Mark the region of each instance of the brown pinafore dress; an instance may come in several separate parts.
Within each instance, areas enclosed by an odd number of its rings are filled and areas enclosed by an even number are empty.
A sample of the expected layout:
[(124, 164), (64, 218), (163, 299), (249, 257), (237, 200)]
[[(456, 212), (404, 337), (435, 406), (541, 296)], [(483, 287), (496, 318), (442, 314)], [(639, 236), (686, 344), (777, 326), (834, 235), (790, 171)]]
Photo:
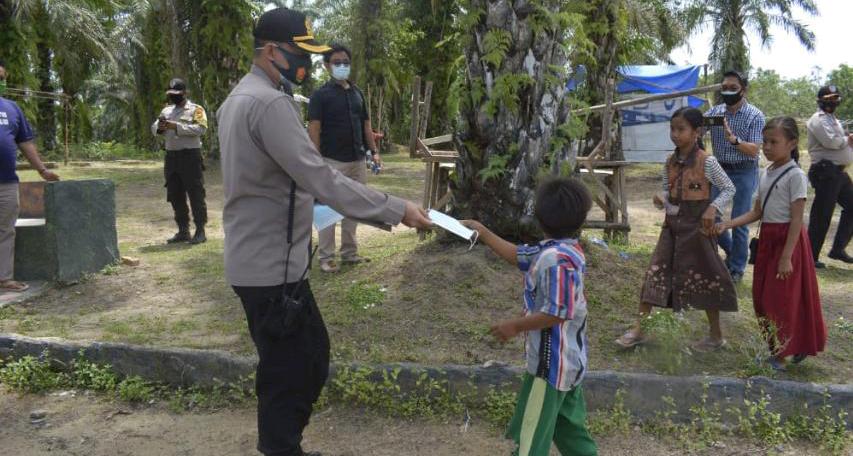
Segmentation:
[(669, 201), (680, 208), (675, 215), (667, 214), (650, 266), (646, 273), (641, 298), (645, 303), (661, 307), (669, 307), (676, 311), (687, 309), (737, 311), (737, 297), (732, 279), (724, 263), (717, 253), (717, 238), (707, 236), (700, 231), (702, 215), (711, 202), (711, 184), (705, 174), (705, 163), (710, 154), (696, 147), (684, 161), (679, 160), (676, 152), (669, 157), (666, 166), (669, 182)]

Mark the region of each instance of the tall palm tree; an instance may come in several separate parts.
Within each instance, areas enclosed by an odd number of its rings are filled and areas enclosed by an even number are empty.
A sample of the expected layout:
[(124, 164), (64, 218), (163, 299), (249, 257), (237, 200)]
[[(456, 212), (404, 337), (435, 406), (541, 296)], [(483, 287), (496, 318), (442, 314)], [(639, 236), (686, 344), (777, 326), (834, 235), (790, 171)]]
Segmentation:
[(467, 0), (463, 6), (461, 29), (468, 31), (465, 37), (465, 80), (460, 103), (462, 126), (455, 139), (460, 154), (453, 186), (456, 210), (460, 216), (479, 219), (503, 235), (518, 239), (532, 239), (539, 232), (532, 216), (532, 203), (535, 186), (542, 172), (551, 168), (555, 159), (568, 149), (562, 128), (568, 117), (564, 73), (573, 41), (570, 35), (580, 27), (581, 18), (568, 12), (568, 2), (561, 0), (540, 0), (535, 5), (509, 0)]
[(814, 0), (690, 0), (684, 9), (685, 29), (691, 34), (704, 30), (711, 26), (713, 33), (709, 63), (718, 72), (733, 69), (744, 73), (750, 69), (747, 33), (751, 31), (756, 33), (763, 47), (768, 47), (772, 41), (771, 26), (778, 26), (787, 32), (795, 35), (802, 46), (811, 51), (815, 46), (815, 35), (805, 24), (793, 18), (793, 9), (798, 8), (812, 16), (819, 15), (818, 10)]
[[(111, 43), (104, 21), (114, 6), (112, 0), (8, 0), (8, 10), (12, 12), (11, 19), (20, 24), (32, 24), (36, 46), (36, 54), (33, 59), (37, 65), (35, 73), (39, 81), (39, 90), (46, 92), (55, 92), (58, 84), (69, 95), (74, 96), (82, 87), (83, 82), (88, 78), (99, 64), (109, 64), (113, 63)], [(43, 147), (46, 151), (54, 150), (56, 143), (56, 117), (54, 101), (47, 99), (39, 102), (39, 113), (37, 123)]]

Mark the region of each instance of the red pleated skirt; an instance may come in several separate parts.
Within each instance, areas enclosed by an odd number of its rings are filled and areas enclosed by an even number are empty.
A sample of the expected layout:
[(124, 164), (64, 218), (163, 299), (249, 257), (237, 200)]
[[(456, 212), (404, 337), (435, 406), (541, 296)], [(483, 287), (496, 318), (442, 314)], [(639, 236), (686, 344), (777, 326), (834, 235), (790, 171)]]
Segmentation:
[(802, 229), (792, 255), (793, 273), (785, 280), (777, 279), (778, 262), (784, 248), (788, 232), (789, 223), (763, 223), (761, 227), (754, 271), (753, 287), (752, 291), (754, 307), (757, 317), (769, 320), (775, 325), (779, 351), (778, 355), (783, 357), (798, 354), (814, 355), (824, 350), (827, 335), (823, 317), (815, 268), (809, 240), (805, 228)]

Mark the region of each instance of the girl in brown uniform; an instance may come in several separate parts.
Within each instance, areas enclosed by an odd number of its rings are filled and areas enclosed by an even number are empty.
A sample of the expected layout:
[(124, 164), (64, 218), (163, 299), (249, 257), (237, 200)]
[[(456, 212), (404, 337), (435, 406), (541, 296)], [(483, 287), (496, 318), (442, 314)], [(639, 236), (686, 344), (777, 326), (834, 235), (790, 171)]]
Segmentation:
[[(641, 327), (641, 319), (649, 315), (653, 306), (672, 308), (675, 312), (685, 309), (699, 309), (706, 311), (710, 329), (708, 337), (695, 344), (694, 348), (700, 351), (713, 351), (725, 345), (720, 326), (719, 311), (737, 311), (737, 299), (733, 282), (723, 261), (717, 253), (717, 242), (714, 233), (714, 222), (718, 212), (730, 202), (735, 192), (735, 187), (715, 158), (699, 147), (699, 140), (703, 132), (703, 114), (695, 108), (681, 108), (672, 115), (670, 127), (670, 138), (676, 146), (675, 152), (668, 158), (663, 176), (663, 193), (654, 196), (655, 205), (666, 210), (665, 221), (642, 288), (640, 315), (634, 326), (617, 340), (617, 344), (627, 348), (643, 343), (646, 339)], [(711, 201), (711, 185), (719, 189), (719, 196)]]

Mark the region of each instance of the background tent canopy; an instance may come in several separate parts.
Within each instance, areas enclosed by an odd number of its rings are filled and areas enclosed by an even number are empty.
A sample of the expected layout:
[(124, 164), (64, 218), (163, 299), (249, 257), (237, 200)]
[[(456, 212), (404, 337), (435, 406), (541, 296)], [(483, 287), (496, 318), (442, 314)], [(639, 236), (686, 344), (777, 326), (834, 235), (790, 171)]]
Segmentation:
[[(630, 65), (617, 68), (617, 72), (620, 77), (617, 86), (617, 93), (643, 92), (652, 94), (663, 93), (668, 93), (695, 88), (698, 83), (701, 66), (649, 65)], [(580, 66), (567, 84), (568, 90), (573, 91), (583, 82), (586, 72), (584, 67)], [(689, 97), (689, 105), (695, 107), (701, 106), (704, 102), (701, 98)]]
[[(700, 107), (705, 101), (701, 98), (681, 96), (670, 99), (653, 101), (622, 108), (619, 111), (621, 115), (621, 140), (622, 154), (625, 160), (630, 162), (663, 163), (674, 148), (669, 136), (669, 122), (672, 115), (677, 109), (685, 106)], [(641, 97), (651, 94), (671, 93), (695, 88), (699, 80), (700, 66), (637, 65), (639, 66), (624, 66), (617, 69), (619, 76), (617, 92), (623, 94), (622, 99)], [(585, 79), (586, 70), (580, 67), (566, 86), (570, 90), (575, 90)]]

